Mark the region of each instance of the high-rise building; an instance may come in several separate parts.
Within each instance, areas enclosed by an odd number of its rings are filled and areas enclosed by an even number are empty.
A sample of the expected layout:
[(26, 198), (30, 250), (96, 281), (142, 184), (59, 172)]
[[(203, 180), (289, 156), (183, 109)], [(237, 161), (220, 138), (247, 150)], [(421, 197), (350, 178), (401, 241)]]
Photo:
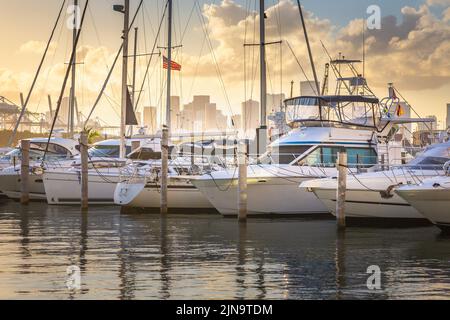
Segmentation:
[(205, 111), (205, 115), (203, 121), (203, 126), (204, 130), (202, 131), (212, 131), (216, 130), (218, 125), (217, 118), (218, 114), (217, 109), (217, 107), (215, 103), (210, 103), (206, 105)]
[(256, 133), (256, 128), (259, 127), (260, 121), (260, 111), (259, 102), (253, 100), (249, 100), (241, 104), (242, 126), (243, 135), (252, 136)]
[(194, 96), (193, 101), (194, 113), (195, 121), (202, 121), (205, 117), (206, 106), (210, 104), (210, 97), (208, 96)]
[(216, 117), (215, 121), (214, 130), (216, 130), (223, 131), (227, 129), (228, 125), (228, 117), (221, 112), (223, 111), (217, 110), (216, 113)]
[(178, 96), (171, 96), (171, 130), (173, 131), (177, 131), (180, 127), (180, 121), (179, 123), (180, 117), (180, 97)]
[[(317, 95), (316, 90), (316, 85), (314, 81), (301, 81), (300, 84), (300, 95), (303, 96), (315, 96)], [(319, 84), (319, 89), (320, 87), (320, 82)]]
[(284, 102), (285, 98), (285, 94), (267, 94), (267, 112), (268, 114), (278, 112), (280, 112)]
[(446, 129), (449, 129), (450, 127), (450, 103), (448, 103), (447, 106), (446, 124)]
[(430, 119), (432, 119), (432, 121), (423, 123), (418, 123), (418, 131), (430, 131), (437, 130), (437, 117), (434, 115), (430, 115), (425, 118)]
[(147, 132), (150, 134), (153, 134), (157, 132), (157, 108), (155, 107), (144, 107), (144, 114), (143, 125), (147, 127), (148, 128)]
[[(409, 141), (410, 142), (412, 142), (413, 137), (412, 132), (412, 125), (410, 122), (409, 124), (405, 124), (401, 126), (400, 133), (402, 134), (403, 138)], [(411, 118), (411, 106), (405, 102), (401, 102), (399, 103), (402, 109), (402, 113), (401, 118)]]

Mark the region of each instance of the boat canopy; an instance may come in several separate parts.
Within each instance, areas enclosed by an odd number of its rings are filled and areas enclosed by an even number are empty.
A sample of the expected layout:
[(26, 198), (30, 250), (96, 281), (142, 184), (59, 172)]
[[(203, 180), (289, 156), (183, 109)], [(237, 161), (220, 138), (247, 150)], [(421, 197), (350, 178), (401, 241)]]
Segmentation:
[(301, 96), (285, 100), (287, 122), (292, 124), (301, 123), (306, 126), (311, 125), (317, 125), (318, 121), (325, 125), (325, 123), (333, 125), (367, 127), (371, 129), (377, 127), (381, 117), (379, 101), (376, 97), (356, 95), (331, 95), (327, 96)]

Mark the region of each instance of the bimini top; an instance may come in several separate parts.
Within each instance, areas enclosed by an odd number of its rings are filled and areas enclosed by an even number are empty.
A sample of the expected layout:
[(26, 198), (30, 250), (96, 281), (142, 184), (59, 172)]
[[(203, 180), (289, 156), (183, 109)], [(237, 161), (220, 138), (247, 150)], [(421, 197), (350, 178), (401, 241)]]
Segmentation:
[(325, 96), (301, 96), (285, 100), (286, 112), (286, 120), (292, 125), (298, 123), (308, 126), (316, 126), (318, 121), (322, 123), (319, 125), (348, 126), (353, 126), (366, 127), (372, 129), (377, 126), (381, 118), (380, 106), (379, 99), (372, 96), (350, 95), (329, 95)]
[(379, 104), (379, 99), (375, 97), (362, 96), (358, 95), (331, 95), (327, 96), (304, 96), (296, 97), (285, 100), (286, 105), (297, 104), (303, 100), (311, 99), (316, 100), (315, 105), (318, 105), (319, 100), (326, 104), (335, 102), (338, 103), (353, 102), (357, 102), (375, 104)]

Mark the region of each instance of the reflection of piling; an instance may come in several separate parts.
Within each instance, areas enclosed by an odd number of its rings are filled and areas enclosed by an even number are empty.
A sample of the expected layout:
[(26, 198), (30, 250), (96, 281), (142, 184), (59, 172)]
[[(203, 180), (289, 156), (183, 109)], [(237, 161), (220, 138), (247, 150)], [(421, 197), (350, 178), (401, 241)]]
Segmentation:
[(169, 145), (168, 147), (169, 141), (169, 131), (167, 127), (164, 127), (162, 131), (161, 148), (162, 155), (161, 174), (161, 214), (166, 215), (168, 212), (168, 157)]
[(29, 181), (30, 167), (29, 162), (30, 158), (29, 154), (30, 150), (30, 140), (22, 140), (21, 143), (22, 158), (21, 161), (21, 203), (24, 204), (28, 204), (30, 199), (29, 198)]
[(238, 153), (238, 172), (239, 170), (238, 179), (238, 218), (240, 222), (245, 222), (247, 219), (247, 147), (245, 143), (240, 143), (238, 147), (239, 148)]
[(88, 136), (86, 132), (82, 132), (80, 136), (80, 140), (81, 162), (81, 206), (82, 210), (88, 210)]
[(345, 217), (345, 206), (346, 194), (347, 172), (347, 152), (342, 152), (338, 154), (338, 164), (337, 162), (338, 170), (338, 181), (336, 210), (336, 214), (337, 224), (338, 228), (345, 228), (346, 224)]

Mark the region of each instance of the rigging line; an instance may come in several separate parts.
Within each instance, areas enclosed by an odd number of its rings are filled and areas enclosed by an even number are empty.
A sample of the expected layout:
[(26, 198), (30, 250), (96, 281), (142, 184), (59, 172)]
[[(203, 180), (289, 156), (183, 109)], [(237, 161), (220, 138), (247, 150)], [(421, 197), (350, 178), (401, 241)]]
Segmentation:
[(193, 15), (196, 5), (198, 1), (199, 0), (195, 0), (189, 15), (188, 20), (187, 22), (184, 30), (181, 37), (181, 43), (183, 43), (184, 38)]
[[(118, 51), (116, 56), (103, 85), (97, 98), (94, 103), (94, 104), (85, 122), (85, 126), (92, 116), (92, 115), (101, 99), (107, 86), (108, 86), (109, 81), (115, 68), (115, 66), (119, 58), (123, 48), (123, 43), (122, 43)], [(133, 18), (127, 32), (129, 33), (134, 24), (136, 18), (143, 3), (143, 0), (141, 0), (137, 8)]]
[(47, 42), (47, 44), (42, 57), (34, 78), (26, 99), (22, 107), (22, 111), (16, 123), (13, 133), (10, 138), (8, 142), (8, 146), (11, 146), (14, 140), (19, 126), (28, 105), (31, 96), (43, 65), (52, 40), (60, 20), (63, 10), (65, 6), (66, 0), (63, 0), (63, 2), (60, 9), (54, 26), (51, 33), (50, 37)]
[(295, 53), (292, 48), (289, 42), (286, 39), (286, 43), (291, 52), (295, 59), (303, 74), (308, 82), (309, 85), (315, 94), (318, 95), (317, 91), (316, 91), (317, 89), (313, 86), (311, 82), (308, 78), (305, 71), (300, 63), (300, 62), (295, 54)]
[[(168, 1), (166, 1), (166, 4), (164, 8), (163, 14), (160, 21), (155, 40), (152, 48), (151, 53), (155, 52), (154, 51), (157, 46), (158, 40), (159, 40), (162, 27), (167, 10), (168, 5)], [(150, 66), (153, 59), (153, 54), (150, 56), (144, 76), (144, 78), (142, 82), (136, 102), (136, 106), (140, 104), (139, 103), (143, 89), (144, 86), (147, 78)]]
[(222, 87), (223, 92), (225, 96), (231, 116), (235, 115), (234, 114), (231, 105), (230, 101), (222, 75), (220, 68), (217, 61), (216, 57), (209, 34), (208, 30), (209, 22), (207, 25), (204, 18), (202, 14), (201, 13), (201, 9), (199, 4), (197, 1), (197, 6), (199, 17), (202, 23), (202, 28), (204, 32), (206, 35), (211, 52), (215, 65), (216, 72), (218, 73), (219, 81)]
[[(416, 115), (420, 118), (423, 118), (420, 115), (404, 97), (399, 91), (396, 87), (393, 87), (395, 91), (399, 94), (400, 98), (402, 98), (405, 103), (410, 106), (410, 107)], [(428, 126), (428, 123), (424, 123), (424, 124), (427, 128), (427, 129), (431, 131), (433, 129)]]
[(72, 51), (69, 64), (67, 69), (57, 104), (53, 121), (46, 146), (41, 165), (43, 168), (46, 155), (48, 152), (49, 147), (51, 138), (58, 116), (60, 108), (61, 108), (62, 100), (66, 87), (69, 75), (72, 68), (75, 62), (75, 56), (76, 50), (80, 37), (85, 19), (87, 8), (90, 0), (86, 0), (86, 4), (83, 11), (82, 17), (79, 28), (76, 38), (74, 42)]

